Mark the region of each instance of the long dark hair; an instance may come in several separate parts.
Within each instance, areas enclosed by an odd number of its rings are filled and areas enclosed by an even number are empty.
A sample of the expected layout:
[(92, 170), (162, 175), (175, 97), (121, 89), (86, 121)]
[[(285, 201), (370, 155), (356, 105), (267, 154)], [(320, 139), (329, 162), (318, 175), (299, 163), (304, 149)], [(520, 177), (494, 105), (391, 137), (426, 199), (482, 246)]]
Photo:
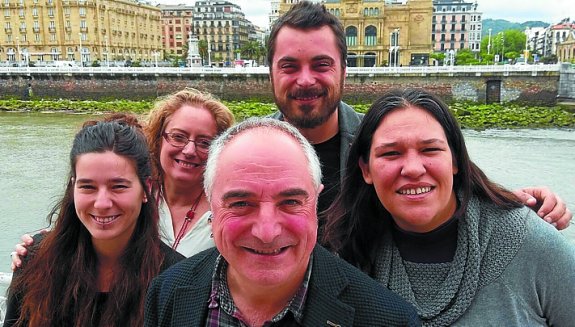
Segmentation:
[(65, 192), (62, 199), (53, 209), (48, 218), (56, 217), (52, 229), (40, 243), (29, 261), (15, 277), (10, 288), (10, 296), (18, 296), (21, 300), (21, 315), (16, 325), (45, 326), (63, 326), (71, 323), (75, 326), (94, 326), (99, 316), (99, 326), (142, 326), (145, 293), (149, 283), (159, 272), (163, 257), (160, 251), (160, 240), (158, 228), (158, 213), (154, 200), (143, 203), (132, 237), (120, 257), (119, 270), (115, 271), (111, 287), (104, 305), (98, 304), (97, 257), (93, 247), (90, 234), (76, 214), (74, 202), (74, 181), (77, 158), (82, 154), (112, 152), (127, 159), (133, 163), (140, 182), (148, 199), (152, 199), (146, 180), (151, 176), (150, 158), (145, 137), (135, 117), (124, 115), (116, 115), (100, 121), (87, 121), (75, 136), (70, 155), (70, 172)]
[(459, 195), (459, 205), (454, 215), (464, 215), (472, 195), (488, 200), (503, 208), (514, 208), (522, 205), (518, 199), (508, 190), (489, 180), (483, 172), (470, 160), (461, 130), (454, 116), (449, 110), (447, 105), (434, 95), (421, 89), (407, 89), (405, 90), (393, 90), (381, 97), (373, 103), (360, 125), (356, 138), (351, 146), (345, 169), (345, 176), (340, 193), (325, 214), (326, 224), (322, 242), (329, 248), (354, 265), (367, 272), (371, 270), (373, 259), (370, 255), (372, 250), (391, 221), (391, 215), (383, 206), (379, 200), (373, 186), (365, 183), (358, 163), (360, 158), (367, 163), (374, 133), (386, 115), (398, 108), (415, 107), (425, 110), (437, 120), (442, 127), (458, 171), (454, 178), (453, 188)]

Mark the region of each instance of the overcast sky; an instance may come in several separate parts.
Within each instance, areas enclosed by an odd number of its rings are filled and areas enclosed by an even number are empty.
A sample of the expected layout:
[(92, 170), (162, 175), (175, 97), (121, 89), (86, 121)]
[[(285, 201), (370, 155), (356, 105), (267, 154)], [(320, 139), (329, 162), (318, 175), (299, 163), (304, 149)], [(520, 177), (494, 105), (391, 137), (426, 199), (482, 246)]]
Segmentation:
[[(477, 0), (478, 4), (478, 11), (483, 12), (483, 19), (505, 19), (514, 22), (523, 22), (533, 20), (538, 20), (550, 23), (556, 23), (564, 18), (569, 17), (575, 21), (575, 5), (573, 0)], [(240, 6), (248, 19), (253, 23), (261, 27), (267, 27), (269, 19), (268, 17), (271, 9), (269, 0), (227, 0)], [(157, 2), (165, 4), (179, 4), (181, 3), (192, 4), (196, 1), (190, 0), (156, 0)], [(466, 0), (470, 2), (475, 0)]]

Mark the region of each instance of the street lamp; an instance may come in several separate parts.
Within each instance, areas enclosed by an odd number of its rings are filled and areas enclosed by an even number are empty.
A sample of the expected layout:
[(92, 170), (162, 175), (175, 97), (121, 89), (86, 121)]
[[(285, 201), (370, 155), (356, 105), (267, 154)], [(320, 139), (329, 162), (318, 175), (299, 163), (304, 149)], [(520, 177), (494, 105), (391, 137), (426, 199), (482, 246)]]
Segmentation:
[(108, 41), (108, 37), (106, 36), (104, 36), (106, 51), (106, 66), (109, 67), (109, 54)]
[(155, 60), (155, 67), (158, 67), (158, 62), (159, 52), (157, 51), (153, 51), (152, 56), (154, 56)]
[(208, 50), (207, 48), (208, 54), (208, 64), (210, 68), (212, 66), (211, 59), (211, 45), (209, 35), (207, 38), (207, 44)]
[(491, 34), (492, 30), (490, 27), (488, 30), (488, 39), (487, 52), (488, 56), (490, 54), (491, 42)]
[(389, 60), (390, 62), (390, 67), (392, 62), (394, 67), (397, 67), (398, 63), (398, 59), (399, 53), (398, 55), (399, 47), (399, 29), (397, 28), (390, 33), (390, 56)]
[(396, 40), (395, 44), (396, 46), (395, 57), (396, 55), (395, 62), (395, 66), (397, 67), (399, 63), (399, 35), (400, 31), (398, 27), (396, 30), (395, 28), (395, 36)]
[(80, 60), (80, 64), (83, 68), (83, 64), (82, 47), (82, 33), (78, 33), (79, 39), (79, 54)]
[(22, 66), (21, 65), (21, 53), (20, 48), (19, 37), (16, 37), (17, 47), (18, 63), (18, 67)]
[(502, 35), (502, 51), (501, 55), (502, 61), (503, 63), (505, 58), (504, 55), (504, 32)]

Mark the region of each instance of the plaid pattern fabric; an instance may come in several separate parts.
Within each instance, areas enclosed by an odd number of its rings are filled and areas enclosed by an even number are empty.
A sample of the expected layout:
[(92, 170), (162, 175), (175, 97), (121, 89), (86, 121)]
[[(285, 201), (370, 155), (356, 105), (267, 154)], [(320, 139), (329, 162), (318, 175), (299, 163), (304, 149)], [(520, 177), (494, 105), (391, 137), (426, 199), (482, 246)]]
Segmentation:
[[(228, 287), (226, 275), (228, 264), (221, 255), (217, 258), (212, 280), (212, 286), (208, 304), (208, 314), (205, 327), (246, 327), (249, 326), (245, 323), (241, 313), (234, 303)], [(312, 265), (309, 264), (301, 286), (285, 308), (263, 325), (268, 327), (277, 326), (302, 326), (304, 305), (311, 275)]]

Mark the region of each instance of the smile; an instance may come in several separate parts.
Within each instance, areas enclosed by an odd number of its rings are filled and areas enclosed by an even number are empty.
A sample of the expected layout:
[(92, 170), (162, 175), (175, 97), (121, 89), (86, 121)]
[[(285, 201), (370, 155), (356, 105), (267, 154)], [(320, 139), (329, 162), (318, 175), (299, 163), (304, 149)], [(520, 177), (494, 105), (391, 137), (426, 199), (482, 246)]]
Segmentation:
[(407, 189), (398, 190), (397, 193), (404, 195), (417, 195), (427, 193), (431, 191), (432, 189), (433, 188), (429, 186), (427, 187), (423, 187)]
[(175, 159), (176, 163), (181, 166), (185, 168), (195, 168), (203, 166), (203, 165), (198, 164), (178, 159)]
[(243, 248), (246, 249), (246, 250), (255, 254), (262, 255), (268, 255), (270, 256), (277, 255), (285, 251), (288, 247), (283, 247), (281, 248), (275, 249), (271, 249), (265, 250), (259, 249)]
[(106, 216), (99, 216), (91, 215), (92, 219), (96, 221), (99, 224), (103, 225), (108, 224), (116, 220), (120, 215)]
[(295, 100), (302, 101), (312, 101), (317, 99), (321, 96), (317, 95), (314, 95), (316, 96), (299, 97), (294, 97)]

